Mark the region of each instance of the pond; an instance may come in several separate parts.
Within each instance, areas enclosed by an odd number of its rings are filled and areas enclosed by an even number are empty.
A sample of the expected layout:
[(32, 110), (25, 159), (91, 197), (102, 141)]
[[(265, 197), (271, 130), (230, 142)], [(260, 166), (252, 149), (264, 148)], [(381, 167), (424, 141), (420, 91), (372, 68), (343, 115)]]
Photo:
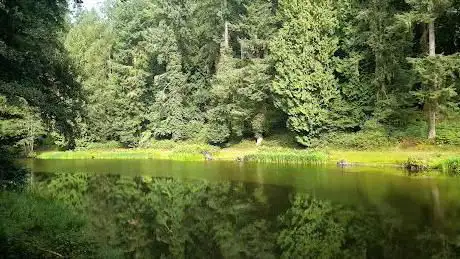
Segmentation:
[(91, 238), (124, 258), (382, 258), (451, 258), (460, 256), (460, 179), (440, 176), (413, 176), (394, 168), (380, 168), (288, 165), (209, 161), (197, 162), (186, 162), (162, 160), (29, 160), (23, 162), (31, 171), (30, 184), (36, 192), (45, 194), (85, 216)]

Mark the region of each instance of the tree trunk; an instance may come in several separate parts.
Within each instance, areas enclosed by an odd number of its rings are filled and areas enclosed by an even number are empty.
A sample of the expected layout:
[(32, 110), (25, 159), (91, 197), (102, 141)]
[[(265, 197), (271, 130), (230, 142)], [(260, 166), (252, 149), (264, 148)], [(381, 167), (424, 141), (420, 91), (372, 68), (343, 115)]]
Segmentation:
[(229, 36), (228, 25), (228, 21), (225, 21), (224, 26), (224, 48), (229, 48)]
[(261, 134), (257, 134), (256, 137), (256, 146), (260, 146), (261, 145), (263, 140), (263, 136)]
[(428, 26), (429, 34), (429, 56), (435, 56), (436, 54), (436, 50), (435, 45), (436, 47), (435, 40), (435, 28), (434, 21), (432, 22), (430, 22)]
[[(432, 139), (431, 140), (436, 138), (436, 119), (437, 101), (435, 100), (429, 100), (429, 128), (428, 139)], [(429, 56), (435, 56), (436, 54), (435, 33), (435, 28), (434, 21), (433, 21), (428, 24), (429, 50)], [(433, 86), (434, 89), (437, 86)]]
[(429, 112), (429, 128), (428, 139), (432, 140), (436, 138), (436, 115), (435, 106), (435, 102), (432, 102), (434, 103), (430, 105)]
[(224, 40), (224, 48), (228, 49), (229, 47), (229, 32), (228, 27), (229, 25), (226, 14), (227, 10), (227, 0), (223, 0), (222, 5), (222, 13), (225, 15), (223, 16), (224, 22), (224, 36), (223, 34)]

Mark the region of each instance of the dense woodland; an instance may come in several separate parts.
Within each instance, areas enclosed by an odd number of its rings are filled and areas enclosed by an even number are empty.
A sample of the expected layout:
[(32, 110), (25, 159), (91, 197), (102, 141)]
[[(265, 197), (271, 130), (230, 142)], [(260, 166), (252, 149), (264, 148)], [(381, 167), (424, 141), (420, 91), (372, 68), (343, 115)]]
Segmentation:
[(275, 134), (292, 135), (301, 146), (312, 147), (328, 144), (347, 146), (387, 145), (393, 141), (427, 141), (440, 144), (460, 144), (459, 97), (460, 2), (456, 0), (163, 0), (107, 0), (101, 10), (85, 11), (75, 2), (64, 1), (0, 0), (0, 141), (30, 150), (34, 144), (51, 141), (69, 149), (95, 142), (116, 142), (128, 147), (147, 146), (152, 139), (190, 140), (221, 145), (247, 138), (258, 139)]
[(75, 173), (41, 174), (15, 168), (5, 151), (19, 150), (26, 154), (38, 146), (57, 145), (65, 149), (84, 148), (96, 143), (121, 145), (125, 147), (147, 147), (155, 140), (190, 141), (224, 147), (248, 138), (259, 144), (266, 137), (280, 136), (294, 139), (299, 147), (315, 148), (329, 145), (348, 148), (375, 148), (402, 143), (410, 145), (419, 143), (460, 145), (460, 0), (107, 0), (101, 10), (86, 11), (80, 6), (82, 0), (0, 0), (0, 205), (0, 254), (12, 257), (41, 258), (45, 257), (98, 258), (278, 258), (456, 258), (460, 253), (458, 227), (457, 190), (440, 206), (418, 205), (419, 198), (433, 197), (439, 201), (439, 192), (436, 181), (430, 181), (431, 191), (409, 194), (404, 184), (384, 194), (381, 202), (369, 198), (363, 208), (341, 205), (296, 191), (289, 187), (231, 182), (182, 181), (166, 178)]

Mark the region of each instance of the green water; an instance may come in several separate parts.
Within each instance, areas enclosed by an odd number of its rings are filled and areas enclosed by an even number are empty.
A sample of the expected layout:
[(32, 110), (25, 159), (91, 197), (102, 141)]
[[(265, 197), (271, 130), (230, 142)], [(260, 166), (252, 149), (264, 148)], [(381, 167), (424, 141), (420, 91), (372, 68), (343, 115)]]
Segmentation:
[(410, 177), (406, 172), (391, 168), (358, 168), (316, 167), (295, 165), (255, 164), (232, 162), (188, 162), (152, 160), (30, 160), (23, 162), (31, 171), (29, 184), (34, 191), (52, 199), (85, 216), (88, 238), (94, 244), (116, 252), (117, 256), (127, 258), (350, 258), (454, 258), (460, 256), (460, 178), (431, 175)]

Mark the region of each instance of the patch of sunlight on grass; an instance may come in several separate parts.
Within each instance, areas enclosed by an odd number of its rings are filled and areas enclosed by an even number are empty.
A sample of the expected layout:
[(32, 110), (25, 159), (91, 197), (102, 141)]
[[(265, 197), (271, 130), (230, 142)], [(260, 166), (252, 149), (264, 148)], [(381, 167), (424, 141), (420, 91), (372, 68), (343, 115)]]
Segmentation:
[(250, 161), (286, 163), (335, 163), (341, 160), (344, 160), (350, 163), (361, 163), (365, 165), (401, 165), (410, 158), (416, 158), (425, 161), (432, 168), (442, 168), (443, 161), (450, 159), (460, 158), (460, 148), (449, 146), (442, 147), (432, 146), (424, 146), (407, 149), (398, 148), (366, 151), (350, 150), (326, 149), (310, 150), (299, 148), (289, 147), (287, 144), (279, 145), (275, 143), (288, 143), (288, 140), (279, 140), (275, 138), (275, 140), (263, 142), (261, 146), (256, 146), (255, 141), (247, 140), (226, 148), (221, 148), (205, 144), (200, 144), (184, 142), (169, 142), (165, 144), (156, 143), (156, 147), (152, 148), (125, 149), (121, 148), (96, 149), (60, 152), (43, 152), (36, 157), (39, 159), (164, 159), (188, 161), (200, 161), (204, 160), (203, 152), (210, 152), (214, 160), (234, 160), (238, 159)]

